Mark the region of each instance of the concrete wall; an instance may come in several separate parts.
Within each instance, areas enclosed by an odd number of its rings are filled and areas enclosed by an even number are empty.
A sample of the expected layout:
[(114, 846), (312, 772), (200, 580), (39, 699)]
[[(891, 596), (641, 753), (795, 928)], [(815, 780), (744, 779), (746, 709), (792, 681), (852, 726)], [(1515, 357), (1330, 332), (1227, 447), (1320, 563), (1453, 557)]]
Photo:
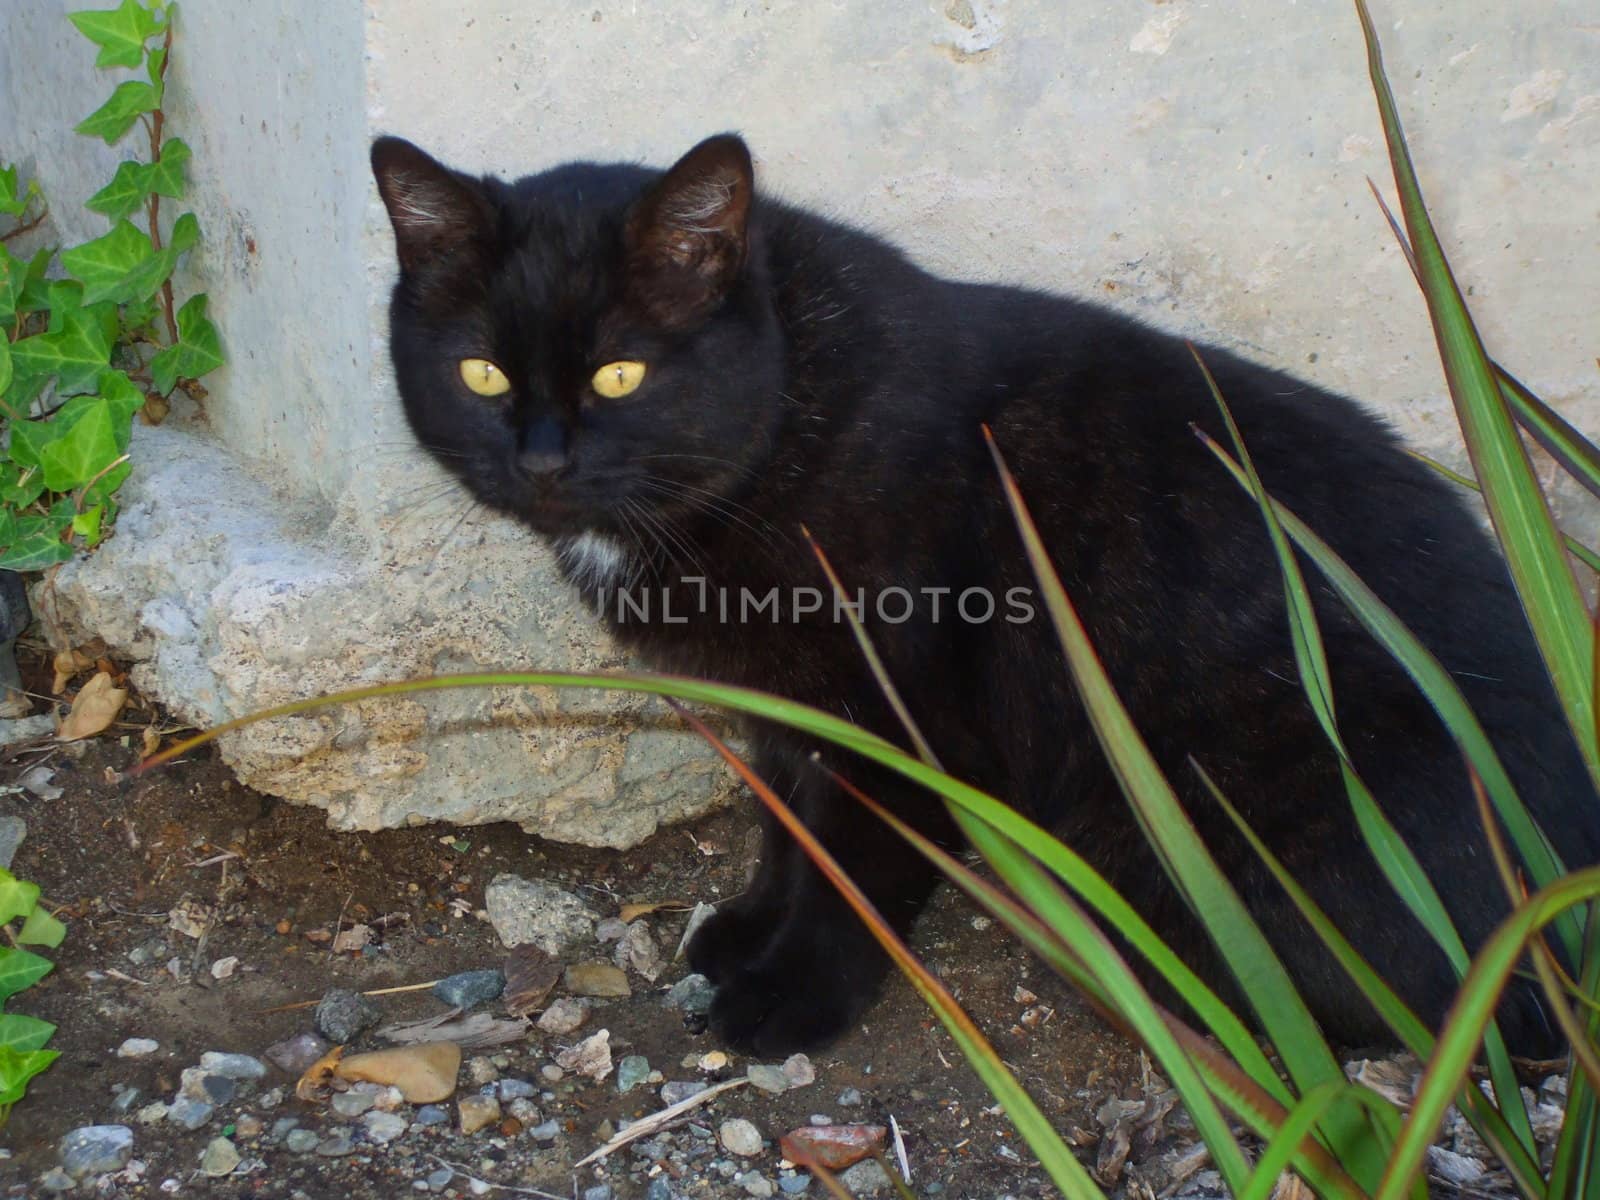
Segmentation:
[[(113, 629), (145, 685), (199, 721), (340, 684), (450, 666), (618, 662), (528, 537), (498, 520), (462, 515), (461, 499), (409, 445), (385, 362), (383, 309), (393, 269), (388, 227), (365, 173), (370, 135), (399, 132), (460, 167), (515, 175), (575, 157), (669, 162), (704, 134), (733, 127), (750, 138), (767, 189), (893, 237), (931, 268), (969, 278), (1024, 281), (1081, 294), (1366, 398), (1429, 452), (1462, 460), (1424, 309), (1364, 181), (1391, 186), (1355, 16), (1347, 0), (1077, 3), (1019, 0), (535, 4), (525, 0), (367, 0), (366, 5), (189, 0), (171, 79), (174, 128), (196, 148), (194, 200), (209, 239), (193, 280), (209, 289), (233, 359), (213, 386), (208, 426), (151, 439), (121, 534), (92, 560), (62, 572), (55, 615), (64, 636)], [(1600, 166), (1600, 30), (1588, 0), (1373, 1), (1390, 71), (1430, 201), (1493, 351), (1582, 427), (1600, 430), (1593, 303)], [(228, 748), (250, 782), (326, 806), (345, 825), (509, 817), (553, 835), (618, 845), (725, 794), (715, 770), (673, 733), (633, 736), (612, 702), (541, 698), (545, 724), (509, 725), (513, 701), (443, 700), (248, 736)], [(35, 0), (0, 10), (0, 152), (36, 167), (75, 237), (97, 218), (69, 211), (108, 175), (116, 156), (65, 131), (87, 108), (61, 98), (57, 80), (86, 95), (91, 54), (61, 18), (66, 0)], [(210, 491), (231, 491), (232, 509), (186, 484), (184, 436), (211, 436), (227, 452), (194, 451)], [(239, 536), (239, 496), (271, 514), (271, 528)], [(172, 567), (197, 535), (202, 567)]]

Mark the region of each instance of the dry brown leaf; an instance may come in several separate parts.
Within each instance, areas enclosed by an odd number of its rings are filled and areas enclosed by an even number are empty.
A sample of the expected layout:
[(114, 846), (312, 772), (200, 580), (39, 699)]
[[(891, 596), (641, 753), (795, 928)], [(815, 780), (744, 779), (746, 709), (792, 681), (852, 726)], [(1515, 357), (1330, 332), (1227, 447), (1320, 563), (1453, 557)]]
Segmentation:
[(145, 727), (142, 733), (142, 757), (148, 757), (157, 752), (161, 743), (161, 736), (152, 724)]
[(318, 1102), (326, 1096), (329, 1082), (344, 1052), (344, 1046), (336, 1046), (308, 1067), (297, 1082), (295, 1089), (296, 1096), (303, 1101)]
[(62, 693), (72, 678), (94, 666), (95, 659), (79, 649), (67, 649), (57, 652), (53, 659), (54, 677), (52, 685), (52, 693), (58, 695)]
[(127, 700), (127, 690), (115, 687), (111, 675), (102, 670), (85, 684), (74, 700), (70, 711), (58, 730), (58, 737), (64, 741), (76, 740), (95, 735), (106, 729), (115, 719)]
[(619, 919), (625, 923), (630, 923), (639, 917), (659, 911), (688, 911), (692, 907), (687, 901), (672, 899), (646, 903), (631, 903), (622, 905), (619, 914)]
[(502, 1001), (508, 1013), (514, 1017), (526, 1016), (542, 1008), (546, 999), (562, 977), (563, 966), (532, 942), (512, 948), (504, 966), (505, 987), (502, 996)]

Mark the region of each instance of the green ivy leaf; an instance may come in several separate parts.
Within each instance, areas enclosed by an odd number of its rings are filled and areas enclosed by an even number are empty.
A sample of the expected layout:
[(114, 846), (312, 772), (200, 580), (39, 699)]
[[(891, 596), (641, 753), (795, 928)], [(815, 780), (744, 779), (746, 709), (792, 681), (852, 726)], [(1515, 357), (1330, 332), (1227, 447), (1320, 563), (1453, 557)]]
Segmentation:
[[(39, 459), (47, 489), (59, 493), (68, 492), (86, 483), (119, 456), (110, 403), (99, 397), (93, 397), (77, 419), (71, 422), (64, 433), (39, 448)], [(63, 424), (59, 414), (54, 424)]]
[[(4, 505), (7, 512), (24, 508), (33, 503), (42, 494), (44, 487), (42, 474), (36, 466), (20, 466), (13, 462), (0, 465), (0, 500)], [(9, 544), (17, 535), (14, 521), (0, 544)]]
[[(8, 546), (15, 540), (17, 524), (17, 515), (9, 506), (0, 506), (0, 547)], [(9, 463), (0, 468), (0, 473), (9, 471), (14, 473), (15, 467)]]
[(4, 336), (0, 334), (0, 396), (4, 395), (12, 380), (14, 372), (10, 354), (10, 343)]
[(144, 59), (144, 41), (164, 29), (164, 22), (137, 0), (124, 0), (116, 9), (107, 11), (87, 10), (68, 14), (70, 20), (81, 33), (100, 48), (95, 65), (100, 68), (111, 67), (138, 67)]
[(10, 429), (10, 442), (9, 451), (13, 462), (20, 467), (37, 469), (39, 465), (39, 453), (45, 445), (59, 435), (60, 430), (49, 422), (30, 420), (12, 421)]
[(93, 304), (105, 299), (117, 303), (145, 299), (159, 286), (161, 279), (149, 287), (149, 275), (163, 264), (164, 257), (176, 260), (174, 255), (164, 256), (155, 250), (148, 236), (124, 218), (106, 235), (63, 252), (60, 260), (65, 270), (84, 283), (83, 304)]
[(116, 516), (117, 506), (111, 497), (131, 473), (132, 467), (130, 463), (124, 462), (104, 475), (84, 490), (81, 498), (87, 512), (90, 507), (103, 510), (100, 523), (102, 529), (107, 528)]
[(5, 1046), (19, 1053), (24, 1053), (42, 1048), (56, 1030), (56, 1026), (50, 1022), (34, 1017), (21, 1014), (0, 1014), (0, 1046)]
[(27, 280), (28, 264), (12, 255), (0, 242), (0, 322), (10, 325), (19, 309), (22, 293)]
[(110, 182), (86, 201), (86, 207), (117, 222), (139, 209), (151, 192), (149, 164), (129, 160), (121, 163)]
[(180, 198), (183, 194), (186, 181), (186, 167), (192, 156), (190, 148), (180, 138), (170, 138), (163, 142), (159, 159), (146, 166), (147, 176), (146, 183), (147, 189), (171, 198)]
[(0, 1045), (0, 1111), (22, 1099), (29, 1081), (50, 1066), (59, 1057), (60, 1052), (52, 1050), (38, 1050), (22, 1053)]
[[(37, 906), (30, 912), (17, 934), (18, 943), (24, 945), (34, 945), (54, 948), (60, 945), (66, 934), (66, 928), (60, 920), (41, 906)], [(93, 525), (97, 535), (99, 524), (98, 508)], [(4, 1041), (3, 1030), (0, 1030), (0, 1041)], [(0, 1018), (0, 1025), (4, 1024), (5, 1018)]]
[(107, 102), (75, 127), (78, 133), (102, 138), (109, 146), (119, 140), (142, 114), (156, 110), (161, 106), (162, 90), (160, 85), (130, 80), (119, 85)]
[(21, 214), (26, 207), (27, 201), (25, 196), (19, 197), (17, 193), (18, 170), (15, 166), (0, 168), (0, 214), (16, 216)]
[(119, 451), (126, 451), (128, 442), (128, 429), (133, 415), (145, 403), (146, 395), (122, 370), (109, 369), (102, 372), (97, 382), (96, 391), (111, 407), (115, 423), (119, 431), (118, 442)]
[[(75, 515), (72, 521), (72, 528), (75, 535), (83, 538), (88, 546), (92, 547), (98, 545), (100, 538), (101, 523), (104, 507), (101, 503)], [(27, 941), (26, 937), (19, 940)]]
[(177, 217), (168, 240), (168, 247), (180, 253), (186, 251), (198, 243), (201, 233), (198, 221), (193, 213), (189, 212)]
[(206, 316), (207, 296), (198, 294), (184, 304), (176, 315), (180, 335), (178, 343), (159, 352), (150, 362), (152, 380), (157, 390), (164, 394), (171, 391), (179, 378), (197, 378), (223, 364), (224, 360), (217, 330)]
[(0, 555), (0, 568), (22, 572), (43, 570), (52, 565), (69, 560), (75, 554), (72, 546), (62, 540), (62, 532), (70, 523), (70, 517), (64, 521), (58, 521), (49, 516), (26, 516), (18, 519), (15, 539)]
[(0, 868), (0, 926), (32, 911), (37, 902), (40, 890), (37, 884), (19, 879), (5, 868)]
[(22, 289), (17, 300), (17, 311), (25, 313), (41, 311), (50, 308), (49, 290), (52, 284), (46, 273), (54, 254), (53, 248), (45, 247), (36, 252), (26, 266)]
[(55, 376), (59, 394), (74, 395), (92, 390), (100, 373), (109, 362), (116, 321), (116, 307), (112, 302), (86, 306), (82, 303), (83, 291), (79, 284), (59, 280), (49, 285), (50, 322), (46, 332), (13, 342), (12, 353), (15, 367), (25, 374), (41, 379)]

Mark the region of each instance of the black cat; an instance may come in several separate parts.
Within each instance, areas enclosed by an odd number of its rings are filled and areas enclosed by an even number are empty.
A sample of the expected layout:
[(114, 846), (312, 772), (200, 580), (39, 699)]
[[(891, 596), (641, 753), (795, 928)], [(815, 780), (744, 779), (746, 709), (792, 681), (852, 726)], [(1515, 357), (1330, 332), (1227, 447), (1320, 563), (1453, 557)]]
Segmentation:
[[(372, 164), (395, 231), (401, 269), (391, 308), (391, 346), (400, 391), (415, 435), (477, 496), (550, 538), (568, 574), (621, 638), (651, 665), (791, 696), (902, 739), (843, 619), (811, 590), (827, 587), (797, 532), (806, 525), (854, 590), (888, 669), (945, 766), (1051, 826), (1104, 873), (1226, 998), (1239, 1000), (1215, 951), (1147, 848), (1092, 736), (1008, 514), (979, 427), (991, 426), (1118, 690), (1218, 860), (1290, 968), (1328, 1034), (1350, 1044), (1391, 1038), (1199, 785), (1186, 759), (1193, 754), (1345, 933), (1426, 1020), (1437, 1024), (1455, 988), (1448, 964), (1390, 891), (1356, 829), (1335, 761), (1297, 683), (1278, 571), (1257, 510), (1193, 436), (1191, 423), (1220, 434), (1217, 410), (1183, 343), (1122, 316), (1062, 296), (936, 279), (881, 240), (756, 195), (745, 143), (727, 134), (703, 141), (667, 172), (577, 162), (510, 183), (453, 172), (399, 138), (375, 143)], [(1333, 545), (1457, 676), (1532, 810), (1570, 866), (1600, 858), (1600, 811), (1540, 664), (1501, 560), (1459, 495), (1404, 455), (1394, 434), (1353, 402), (1213, 347), (1203, 350), (1271, 490)], [(887, 964), (864, 929), (788, 838), (769, 829), (757, 880), (698, 933), (689, 958), (718, 984), (711, 1022), (729, 1046), (769, 1055), (818, 1044), (848, 1029), (870, 1001)], [(1469, 946), (1477, 946), (1506, 911), (1458, 754), (1424, 699), (1313, 574), (1344, 735), (1360, 772), (1433, 878)], [(901, 931), (909, 927), (937, 880), (923, 860), (826, 781), (805, 738), (759, 725), (748, 730), (757, 765)], [(933, 796), (826, 748), (820, 759), (948, 845), (958, 838)], [(1553, 1039), (1534, 987), (1516, 982), (1502, 1009), (1512, 1046), (1540, 1053)]]

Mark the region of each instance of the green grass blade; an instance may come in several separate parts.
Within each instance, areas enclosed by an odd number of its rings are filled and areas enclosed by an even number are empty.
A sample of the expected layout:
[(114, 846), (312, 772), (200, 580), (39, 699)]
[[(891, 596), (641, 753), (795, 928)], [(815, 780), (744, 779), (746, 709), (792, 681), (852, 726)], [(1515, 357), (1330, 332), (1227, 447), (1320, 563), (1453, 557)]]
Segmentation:
[(1591, 671), (1594, 637), (1586, 609), (1564, 555), (1552, 517), (1478, 335), (1447, 262), (1427, 212), (1405, 142), (1394, 98), (1384, 73), (1376, 34), (1364, 0), (1355, 0), (1367, 47), (1371, 80), (1385, 132), (1401, 205), (1449, 387), (1476, 475), (1523, 606), (1562, 705), (1593, 778), (1600, 784), (1600, 749), (1595, 738), (1595, 710)]
[[(839, 783), (858, 797), (869, 810), (890, 825), (963, 890), (1069, 980), (1078, 986), (1113, 1027), (1131, 1038), (1132, 1030), (1105, 1005), (1099, 986), (1065, 944), (1036, 915), (840, 778)], [(1193, 1060), (1210, 1090), (1238, 1118), (1261, 1137), (1270, 1138), (1286, 1118), (1291, 1100), (1286, 1090), (1271, 1096), (1220, 1051), (1173, 1014), (1156, 1006), (1164, 1021)], [(1318, 1144), (1302, 1143), (1294, 1165), (1322, 1196), (1360, 1196), (1364, 1195)]]
[[(1593, 494), (1600, 498), (1600, 449), (1497, 362), (1489, 360), (1501, 393), (1517, 423), (1578, 482)], [(1385, 217), (1419, 286), (1422, 280), (1417, 261), (1405, 232), (1370, 176), (1369, 187)]]
[(1529, 941), (1561, 912), (1600, 896), (1600, 866), (1577, 871), (1541, 890), (1511, 914), (1488, 939), (1475, 960), (1453, 1004), (1415, 1098), (1410, 1116), (1394, 1150), (1375, 1200), (1399, 1200), (1420, 1176), (1428, 1147), (1455, 1095), (1466, 1085), (1475, 1052), (1494, 1013), (1499, 996)]
[(1348, 1100), (1364, 1105), (1373, 1112), (1378, 1127), (1392, 1132), (1399, 1127), (1399, 1113), (1389, 1102), (1372, 1090), (1354, 1083), (1329, 1081), (1310, 1090), (1297, 1104), (1264, 1149), (1245, 1189), (1235, 1193), (1239, 1200), (1269, 1200), (1283, 1171), (1289, 1167), (1299, 1146), (1336, 1105)]
[[(1286, 971), (1228, 880), (1220, 872), (1121, 704), (1055, 571), (1014, 481), (990, 435), (989, 444), (1006, 497), (1095, 733), (1144, 833), (1234, 975), (1300, 1091), (1344, 1076)], [(1330, 1114), (1322, 1128), (1335, 1155), (1359, 1182), (1375, 1181), (1381, 1162), (1363, 1116), (1347, 1106)]]
[[(1475, 480), (1454, 471), (1432, 458), (1419, 452), (1408, 450), (1407, 454), (1436, 472), (1460, 486), (1481, 493), (1481, 489)], [(1561, 537), (1566, 550), (1585, 564), (1590, 570), (1600, 574), (1600, 554), (1585, 545), (1563, 531)]]
[[(1365, 628), (1404, 669), (1432, 705), (1482, 782), (1536, 886), (1547, 886), (1567, 870), (1522, 803), (1483, 728), (1447, 670), (1340, 557), (1291, 511), (1274, 499), (1273, 512), (1296, 545), (1311, 560)], [(1241, 466), (1216, 442), (1201, 433), (1200, 438), (1245, 489), (1250, 485)], [(1565, 914), (1556, 925), (1573, 961), (1577, 961), (1581, 944), (1576, 920)]]
[(1104, 1200), (1104, 1195), (1036, 1104), (1005, 1066), (1000, 1057), (940, 981), (920, 963), (826, 849), (763, 780), (700, 719), (681, 705), (674, 705), (680, 715), (734, 769), (858, 915), (937, 1016), (1063, 1195), (1071, 1200)]
[[(1424, 1062), (1433, 1053), (1435, 1037), (1350, 943), (1250, 827), (1194, 759), (1190, 763), (1210, 793), (1259, 856), (1307, 922), (1406, 1048)], [(1535, 1157), (1505, 1119), (1476, 1087), (1469, 1086), (1458, 1096), (1458, 1104), (1473, 1127), (1502, 1160), (1523, 1196), (1542, 1196), (1541, 1173)]]

